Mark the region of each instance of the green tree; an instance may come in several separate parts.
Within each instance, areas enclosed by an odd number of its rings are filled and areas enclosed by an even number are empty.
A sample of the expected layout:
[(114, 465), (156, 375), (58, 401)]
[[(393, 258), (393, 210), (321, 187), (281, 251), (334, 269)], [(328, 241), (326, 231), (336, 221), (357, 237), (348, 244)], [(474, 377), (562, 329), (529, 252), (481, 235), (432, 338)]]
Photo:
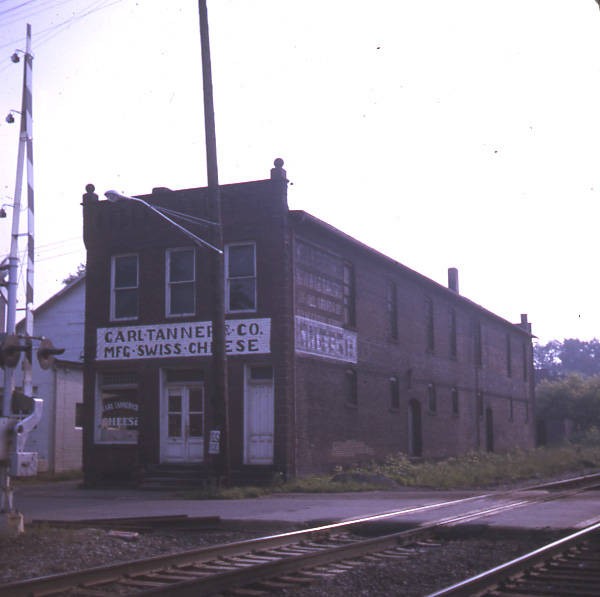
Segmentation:
[(86, 264), (80, 263), (77, 268), (76, 272), (68, 275), (62, 282), (64, 285), (68, 285), (78, 279), (85, 275), (86, 269)]
[(566, 339), (562, 342), (554, 340), (544, 345), (534, 345), (534, 364), (536, 371), (536, 380), (539, 382), (543, 380), (556, 380), (572, 373), (576, 373), (586, 376), (600, 375), (600, 341), (596, 339), (585, 341), (577, 339)]
[(600, 427), (600, 375), (588, 377), (576, 373), (572, 373), (558, 380), (544, 380), (539, 383), (536, 389), (536, 404), (538, 417), (545, 419), (571, 419), (577, 431), (584, 431), (594, 427)]

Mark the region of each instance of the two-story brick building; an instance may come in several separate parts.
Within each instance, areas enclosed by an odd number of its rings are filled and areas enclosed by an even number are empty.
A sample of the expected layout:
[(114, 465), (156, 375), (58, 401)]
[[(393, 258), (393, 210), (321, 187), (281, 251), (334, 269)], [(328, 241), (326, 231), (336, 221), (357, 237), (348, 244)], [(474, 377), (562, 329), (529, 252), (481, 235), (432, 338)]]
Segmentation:
[[(229, 399), (230, 466), (235, 473), (277, 472), (289, 476), (330, 470), (335, 466), (402, 452), (413, 456), (442, 457), (477, 449), (498, 450), (534, 446), (534, 406), (531, 331), (525, 315), (515, 325), (459, 295), (456, 269), (450, 269), (448, 289), (374, 250), (307, 213), (287, 209), (287, 183), (281, 161), (277, 161), (269, 179), (221, 186)], [(114, 478), (129, 479), (157, 464), (182, 463), (208, 473), (216, 449), (210, 432), (218, 426), (211, 361), (211, 255), (142, 204), (99, 201), (90, 185), (83, 201), (87, 270), (84, 394), (84, 470), (88, 484)], [(212, 219), (207, 188), (172, 191), (160, 187), (142, 199), (176, 218), (185, 213), (185, 226), (210, 240), (210, 229), (196, 218)]]

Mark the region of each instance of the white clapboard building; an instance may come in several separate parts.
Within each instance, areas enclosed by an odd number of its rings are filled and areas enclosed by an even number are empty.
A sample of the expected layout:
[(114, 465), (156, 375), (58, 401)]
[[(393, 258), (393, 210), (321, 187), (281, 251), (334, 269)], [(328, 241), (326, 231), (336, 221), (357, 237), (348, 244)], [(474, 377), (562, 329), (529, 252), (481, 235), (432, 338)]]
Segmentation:
[[(34, 395), (43, 399), (43, 415), (37, 427), (28, 437), (26, 449), (38, 453), (38, 471), (56, 473), (82, 469), (82, 394), (83, 388), (82, 361), (85, 302), (85, 276), (81, 276), (67, 285), (34, 310), (34, 336), (38, 339), (42, 337), (50, 339), (56, 347), (64, 348), (65, 352), (54, 360), (49, 368), (43, 370), (35, 356), (35, 347), (39, 344), (38, 340), (34, 341), (33, 376)], [(21, 362), (16, 368), (16, 387), (22, 384)], [(18, 332), (23, 333), (24, 321), (18, 325)]]

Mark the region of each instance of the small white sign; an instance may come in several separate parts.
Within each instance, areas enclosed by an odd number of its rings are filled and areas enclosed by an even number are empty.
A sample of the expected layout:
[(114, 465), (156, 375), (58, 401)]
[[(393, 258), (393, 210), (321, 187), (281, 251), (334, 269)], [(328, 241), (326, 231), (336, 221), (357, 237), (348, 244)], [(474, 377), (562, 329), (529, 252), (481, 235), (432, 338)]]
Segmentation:
[(209, 435), (209, 446), (208, 453), (211, 455), (216, 455), (220, 454), (220, 444), (221, 434), (220, 430), (210, 430)]
[(303, 353), (357, 364), (357, 333), (340, 327), (327, 324), (300, 316), (295, 316), (295, 350), (299, 353)]
[[(158, 358), (210, 356), (212, 352), (212, 322), (186, 322), (186, 323), (98, 328), (96, 360), (125, 360)], [(270, 337), (271, 319), (229, 320), (225, 321), (226, 340), (226, 351), (228, 355), (270, 354)]]

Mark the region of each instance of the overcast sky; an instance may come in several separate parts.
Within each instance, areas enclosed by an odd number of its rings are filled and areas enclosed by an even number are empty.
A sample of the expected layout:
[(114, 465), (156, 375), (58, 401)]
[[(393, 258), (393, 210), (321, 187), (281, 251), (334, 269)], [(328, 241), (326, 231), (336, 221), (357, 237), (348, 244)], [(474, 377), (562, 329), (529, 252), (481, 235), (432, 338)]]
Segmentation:
[[(220, 183), (267, 178), (274, 158), (283, 157), (290, 181), (289, 207), (305, 210), (445, 286), (448, 266), (460, 269), (460, 293), (514, 323), (526, 312), (540, 340), (600, 337), (600, 12), (595, 0), (370, 0), (208, 0)], [(11, 126), (3, 120), (9, 109), (20, 109), (23, 68), (9, 59), (15, 49), (25, 49), (26, 22), (33, 28), (34, 149), (36, 208), (36, 305), (52, 295), (85, 258), (81, 235), (81, 196), (87, 183), (94, 183), (100, 196), (111, 187), (130, 195), (148, 193), (155, 185), (176, 189), (206, 185), (198, 11), (196, 0), (0, 0), (0, 203), (13, 203), (18, 139), (18, 119)], [(9, 217), (0, 221), (0, 256), (8, 253), (12, 210), (7, 208)]]

